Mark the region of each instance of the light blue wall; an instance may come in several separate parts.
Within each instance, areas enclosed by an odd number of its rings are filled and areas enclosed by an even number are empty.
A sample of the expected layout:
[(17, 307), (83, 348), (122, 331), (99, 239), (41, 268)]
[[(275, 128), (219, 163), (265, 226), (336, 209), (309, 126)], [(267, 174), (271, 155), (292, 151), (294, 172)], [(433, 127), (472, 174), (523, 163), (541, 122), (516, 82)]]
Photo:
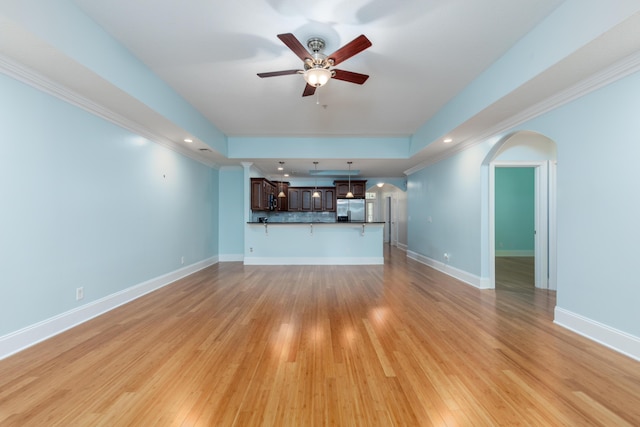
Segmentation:
[(444, 262), (444, 252), (450, 253), (449, 265), (478, 276), (480, 275), (480, 211), (481, 193), (480, 166), (487, 151), (487, 144), (481, 144), (415, 173), (408, 177), (408, 249), (437, 261)]
[[(236, 137), (229, 137), (229, 158), (271, 158), (275, 159), (284, 158), (314, 159), (325, 158), (329, 159), (338, 158), (405, 159), (409, 157), (410, 138), (310, 138)], [(314, 166), (310, 164), (310, 170)]]
[[(73, 106), (0, 74), (0, 204), (0, 336), (57, 315), (79, 306), (180, 268), (183, 255), (184, 266), (215, 256), (218, 242), (216, 208), (218, 177), (217, 171), (144, 139)], [(75, 288), (84, 287), (85, 299), (76, 303)]]
[(185, 129), (223, 155), (227, 155), (227, 145), (226, 136), (212, 125), (202, 114), (180, 96), (131, 53), (80, 10), (72, 0), (3, 0), (0, 6), (0, 13), (27, 29), (76, 61)]
[(219, 225), (220, 229), (219, 234), (219, 253), (222, 255), (237, 255), (242, 256), (244, 253), (244, 231), (245, 225), (243, 207), (244, 209), (244, 170), (239, 167), (237, 168), (222, 168), (220, 172), (219, 195)]
[[(633, 186), (640, 181), (640, 172), (636, 161), (640, 156), (640, 122), (636, 119), (640, 107), (640, 73), (636, 73), (509, 131), (529, 130), (541, 133), (556, 142), (558, 150), (557, 201), (557, 307), (635, 336), (640, 336), (640, 313), (637, 309), (640, 293), (635, 262), (640, 225), (640, 200)], [(409, 250), (440, 261), (445, 250), (452, 254), (450, 265), (479, 276), (480, 245), (478, 245), (482, 221), (486, 219), (481, 212), (481, 167), (493, 144), (488, 141), (459, 154), (430, 166), (410, 176), (408, 187), (409, 204), (408, 241)]]
[[(241, 215), (248, 218), (248, 172), (242, 179), (212, 170), (59, 101), (0, 75), (1, 154), (0, 159), (0, 276), (3, 294), (0, 303), (0, 335), (76, 307), (74, 288), (85, 286), (85, 303), (178, 268), (181, 255), (189, 263), (219, 254), (218, 246), (229, 252), (237, 250), (231, 234), (217, 234), (229, 223), (215, 217), (227, 200), (215, 194), (227, 184), (244, 188)], [(558, 307), (640, 337), (640, 319), (637, 308), (640, 295), (635, 264), (640, 203), (633, 186), (640, 178), (635, 159), (639, 158), (640, 77), (636, 74), (518, 127), (538, 131), (558, 143)], [(570, 54), (640, 8), (638, 0), (599, 0), (568, 0), (448, 104), (409, 140), (315, 140), (313, 149), (297, 147), (295, 137), (280, 143), (270, 138), (236, 139), (230, 158), (259, 157), (258, 152), (274, 149), (269, 143), (303, 158), (317, 158), (350, 144), (341, 155), (362, 158), (366, 147), (378, 158), (406, 158)], [(193, 133), (223, 154), (227, 152), (226, 137), (68, 0), (4, 0), (1, 12), (72, 58)], [(480, 277), (487, 270), (481, 268), (484, 203), (482, 163), (492, 145), (487, 141), (411, 175), (408, 180), (408, 249), (440, 261), (445, 251), (451, 253), (450, 265)]]
[(567, 0), (553, 12), (447, 104), (412, 136), (410, 154), (415, 154), (450, 131), (471, 118), (480, 111), (510, 93), (536, 76), (636, 12), (640, 10), (640, 3), (636, 0)]
[(525, 253), (530, 252), (533, 256), (534, 246), (535, 214), (534, 192), (535, 188), (534, 181), (534, 169), (522, 167), (496, 167), (495, 172), (495, 242), (497, 254), (501, 251), (516, 251)]
[[(529, 130), (541, 133), (556, 142), (558, 163), (557, 188), (557, 307), (593, 321), (635, 336), (640, 336), (640, 315), (637, 309), (640, 293), (634, 262), (640, 230), (637, 219), (640, 215), (640, 200), (633, 191), (633, 183), (640, 182), (636, 159), (640, 157), (640, 122), (636, 119), (640, 106), (640, 77), (637, 73), (495, 137), (493, 141), (484, 141), (473, 149), (478, 155), (469, 163), (469, 153), (461, 153), (411, 175), (408, 184), (409, 210), (408, 233), (409, 250), (441, 262), (444, 250), (452, 252), (450, 264), (484, 280), (488, 270), (486, 263), (487, 246), (488, 190), (481, 184), (488, 182), (487, 167), (482, 165), (494, 142), (514, 131)], [(411, 153), (417, 152), (482, 109), (544, 70), (640, 9), (638, 1), (568, 0), (442, 109), (412, 137)], [(460, 228), (469, 232), (469, 242), (465, 242), (457, 233)], [(453, 176), (458, 174), (478, 181), (477, 185)], [(474, 240), (478, 234), (483, 243), (476, 245)], [(453, 218), (439, 218), (453, 211)], [(433, 223), (426, 222), (429, 215), (433, 216)], [(481, 257), (481, 270), (475, 267)], [(481, 200), (474, 200), (474, 191)]]
[(558, 196), (557, 200), (558, 254), (558, 286), (557, 303), (559, 307), (636, 336), (640, 336), (640, 312), (637, 307), (640, 300), (640, 284), (636, 264), (640, 231), (640, 198), (635, 188), (640, 179), (640, 170), (636, 162), (640, 155), (640, 123), (637, 116), (640, 109), (640, 73), (636, 73), (624, 79), (544, 115), (522, 126), (545, 134), (558, 143)]

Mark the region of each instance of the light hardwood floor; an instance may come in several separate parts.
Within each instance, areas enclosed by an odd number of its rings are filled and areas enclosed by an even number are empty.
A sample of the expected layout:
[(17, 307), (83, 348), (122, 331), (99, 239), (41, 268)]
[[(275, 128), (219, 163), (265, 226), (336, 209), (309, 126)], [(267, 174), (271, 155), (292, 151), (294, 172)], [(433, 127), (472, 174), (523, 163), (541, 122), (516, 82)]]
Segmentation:
[(609, 426), (640, 425), (640, 364), (553, 324), (554, 292), (506, 286), (483, 292), (405, 257), (405, 253), (392, 249), (386, 253), (384, 266), (244, 266), (240, 263), (222, 263), (206, 269), (0, 362), (0, 426), (275, 426), (342, 425), (385, 426), (604, 425)]
[(531, 292), (535, 289), (534, 267), (535, 257), (495, 257), (496, 284), (496, 288), (499, 292), (501, 290), (521, 292)]

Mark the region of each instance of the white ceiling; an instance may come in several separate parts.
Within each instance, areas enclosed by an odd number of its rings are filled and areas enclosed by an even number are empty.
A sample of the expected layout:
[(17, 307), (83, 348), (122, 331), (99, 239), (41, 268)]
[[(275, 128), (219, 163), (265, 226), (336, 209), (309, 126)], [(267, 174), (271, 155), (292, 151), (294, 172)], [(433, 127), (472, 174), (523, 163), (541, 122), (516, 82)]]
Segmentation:
[[(563, 0), (324, 0), (316, 2), (296, 0), (244, 0), (240, 1), (200, 0), (179, 1), (171, 0), (75, 0), (85, 13), (126, 47), (197, 109), (216, 127), (228, 136), (336, 136), (407, 137), (413, 134), (437, 111), (560, 4)], [(325, 53), (331, 53), (362, 33), (372, 42), (372, 47), (345, 61), (337, 68), (371, 75), (363, 86), (336, 80), (317, 90), (317, 96), (301, 97), (305, 83), (301, 74), (260, 79), (256, 73), (302, 68), (301, 61), (275, 35), (292, 32), (304, 46), (309, 37), (322, 37), (326, 42)], [(576, 82), (576, 77), (566, 71), (566, 63), (560, 81), (552, 71), (520, 92), (516, 99), (508, 99), (508, 112), (484, 114), (460, 129), (461, 135), (452, 145), (474, 133), (480, 134), (502, 120), (540, 101), (545, 94), (539, 90), (550, 85), (557, 91)], [(433, 143), (410, 160), (370, 160), (365, 152), (360, 159), (319, 159), (319, 169), (346, 169), (346, 160), (353, 160), (362, 177), (402, 177), (404, 171), (452, 147)], [(301, 177), (314, 167), (310, 159), (226, 159), (215, 153), (205, 155), (221, 165), (239, 164), (243, 161), (252, 161), (267, 174), (274, 173), (278, 160), (282, 160)], [(143, 113), (145, 127), (170, 140), (179, 137), (159, 114)], [(122, 93), (106, 91), (99, 94), (103, 104), (127, 117), (133, 117), (131, 103), (121, 102)], [(60, 64), (56, 77), (46, 63), (28, 65), (59, 80), (66, 78), (66, 84), (73, 85), (72, 66), (65, 75)], [(97, 90), (95, 85), (85, 84), (76, 91)], [(592, 61), (580, 57), (578, 67)]]
[[(257, 136), (308, 135), (411, 135), (435, 112), (559, 4), (560, 0), (429, 0), (408, 0), (397, 2), (385, 0), (323, 0), (318, 2), (294, 0), (192, 1), (159, 0), (149, 1), (115, 0), (107, 1), (75, 0), (89, 15), (188, 100), (227, 135), (253, 135)], [(260, 79), (257, 72), (300, 69), (303, 63), (275, 36), (280, 33), (293, 33), (304, 46), (312, 35), (326, 40), (326, 53), (333, 52), (362, 33), (372, 41), (372, 47), (344, 62), (338, 68), (371, 75), (370, 79), (362, 86), (334, 80), (318, 92), (320, 106), (315, 96), (302, 98), (304, 83), (302, 76), (294, 75)]]

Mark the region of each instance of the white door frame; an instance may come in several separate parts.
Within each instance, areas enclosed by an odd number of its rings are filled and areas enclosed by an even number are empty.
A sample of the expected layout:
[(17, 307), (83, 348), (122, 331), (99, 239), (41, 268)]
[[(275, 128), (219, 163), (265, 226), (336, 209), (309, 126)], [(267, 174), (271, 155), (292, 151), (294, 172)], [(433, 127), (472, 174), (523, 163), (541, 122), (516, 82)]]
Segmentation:
[(398, 244), (398, 200), (396, 196), (392, 194), (390, 202), (391, 202), (391, 225), (392, 229), (391, 238), (391, 245), (397, 248)]
[[(555, 208), (555, 188), (552, 192), (552, 196), (550, 200), (549, 183), (550, 169), (554, 169), (551, 173), (553, 184), (555, 184), (555, 164), (550, 168), (550, 162), (546, 161), (492, 161), (489, 166), (489, 265), (490, 287), (495, 289), (495, 167), (530, 167), (534, 168), (535, 235), (534, 239), (535, 265), (535, 287), (546, 289), (550, 288), (555, 289), (555, 273), (556, 269), (555, 256), (555, 212), (551, 211), (548, 201), (552, 200), (551, 207)], [(550, 247), (554, 248), (550, 252)], [(553, 276), (551, 282), (549, 278)]]
[(549, 182), (548, 190), (549, 216), (549, 266), (549, 284), (548, 288), (551, 290), (557, 290), (557, 231), (556, 212), (557, 206), (556, 202), (557, 182), (557, 160), (552, 160), (548, 162)]
[(391, 196), (385, 196), (383, 204), (383, 216), (385, 224), (384, 231), (384, 237), (383, 239), (384, 243), (391, 244), (392, 234), (392, 215)]

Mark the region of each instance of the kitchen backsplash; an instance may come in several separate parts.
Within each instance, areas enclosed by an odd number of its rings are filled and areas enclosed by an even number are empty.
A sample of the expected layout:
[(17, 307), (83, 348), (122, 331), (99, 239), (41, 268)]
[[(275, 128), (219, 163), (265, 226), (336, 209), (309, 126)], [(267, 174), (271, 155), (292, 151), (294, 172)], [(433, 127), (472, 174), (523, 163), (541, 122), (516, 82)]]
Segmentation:
[(252, 212), (252, 222), (259, 222), (261, 217), (268, 218), (268, 222), (274, 223), (279, 222), (302, 222), (306, 223), (329, 222), (336, 222), (336, 212)]

